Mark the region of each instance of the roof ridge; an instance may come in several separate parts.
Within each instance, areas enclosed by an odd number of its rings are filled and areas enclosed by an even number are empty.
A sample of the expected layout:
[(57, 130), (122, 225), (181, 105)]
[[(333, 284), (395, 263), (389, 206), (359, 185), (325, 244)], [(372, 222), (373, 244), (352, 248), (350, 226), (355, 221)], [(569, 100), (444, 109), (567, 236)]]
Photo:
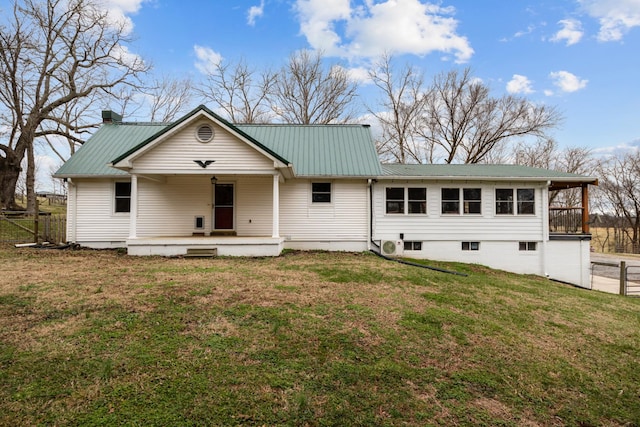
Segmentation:
[(274, 123), (273, 123), (232, 123), (236, 126), (244, 126), (267, 127), (271, 126), (276, 127), (370, 127), (370, 124), (358, 124), (354, 123), (340, 124), (303, 124)]
[(171, 124), (171, 122), (119, 122), (115, 123), (105, 123), (104, 126), (167, 126)]

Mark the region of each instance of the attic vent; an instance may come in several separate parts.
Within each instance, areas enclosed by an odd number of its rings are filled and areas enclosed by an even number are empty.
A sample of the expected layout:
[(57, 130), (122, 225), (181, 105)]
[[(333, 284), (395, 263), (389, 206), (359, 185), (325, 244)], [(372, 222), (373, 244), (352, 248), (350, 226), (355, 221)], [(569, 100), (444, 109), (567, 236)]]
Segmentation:
[(201, 142), (208, 142), (212, 140), (214, 135), (214, 131), (212, 127), (210, 125), (206, 124), (198, 127), (196, 133), (197, 139)]

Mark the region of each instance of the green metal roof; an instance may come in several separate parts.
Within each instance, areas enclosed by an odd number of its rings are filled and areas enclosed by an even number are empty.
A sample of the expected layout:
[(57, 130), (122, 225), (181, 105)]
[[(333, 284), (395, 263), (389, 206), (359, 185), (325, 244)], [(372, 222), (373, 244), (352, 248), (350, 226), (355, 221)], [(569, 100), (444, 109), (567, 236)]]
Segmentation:
[(383, 177), (401, 177), (450, 179), (479, 178), (504, 180), (511, 178), (515, 179), (576, 181), (585, 182), (596, 181), (595, 178), (569, 173), (525, 166), (516, 165), (474, 164), (382, 164)]
[(109, 165), (113, 159), (165, 128), (169, 124), (155, 123), (120, 123), (116, 124), (103, 124), (56, 173), (56, 177), (90, 177), (113, 176), (127, 176), (126, 172), (113, 168)]
[(368, 126), (358, 125), (271, 125), (246, 124), (235, 126), (289, 160), (294, 166), (296, 176), (336, 176), (375, 177), (382, 173), (374, 144), (372, 140)]
[(374, 177), (382, 174), (374, 144), (367, 126), (357, 125), (258, 125), (251, 124), (232, 125), (203, 106), (200, 106), (172, 124), (144, 123), (125, 123), (105, 124), (55, 173), (57, 177), (77, 177), (126, 176), (127, 172), (108, 166), (127, 157), (200, 111), (204, 111), (238, 134), (284, 163), (293, 165), (296, 176), (319, 176)]

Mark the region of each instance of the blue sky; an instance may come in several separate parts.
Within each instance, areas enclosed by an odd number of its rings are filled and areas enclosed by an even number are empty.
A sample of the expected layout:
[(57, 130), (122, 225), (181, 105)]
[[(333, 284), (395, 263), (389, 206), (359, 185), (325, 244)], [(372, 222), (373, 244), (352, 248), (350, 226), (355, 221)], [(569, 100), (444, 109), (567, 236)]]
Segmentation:
[[(152, 64), (157, 75), (190, 76), (195, 82), (204, 75), (200, 71), (212, 62), (245, 60), (257, 68), (279, 68), (293, 52), (300, 49), (322, 49), (327, 57), (352, 71), (353, 78), (360, 78), (362, 99), (370, 105), (375, 99), (372, 86), (364, 78), (366, 69), (384, 52), (391, 52), (400, 64), (409, 63), (421, 67), (429, 81), (435, 74), (455, 68), (472, 67), (475, 76), (490, 86), (494, 95), (512, 93), (528, 97), (531, 101), (556, 106), (565, 116), (564, 124), (551, 134), (562, 147), (589, 147), (595, 154), (612, 152), (617, 149), (640, 149), (640, 0), (447, 0), (429, 2), (421, 0), (100, 0), (113, 16), (126, 22), (134, 40), (128, 50)], [(44, 172), (60, 162), (43, 153)], [(7, 12), (8, 0), (0, 0), (0, 6)]]
[[(129, 20), (136, 40), (131, 49), (153, 63), (156, 72), (199, 78), (201, 69), (208, 61), (245, 59), (257, 67), (278, 67), (297, 49), (322, 49), (327, 57), (354, 71), (356, 77), (384, 51), (392, 51), (397, 59), (420, 66), (428, 77), (453, 68), (471, 66), (476, 77), (489, 84), (495, 95), (513, 93), (527, 96), (532, 101), (557, 106), (565, 116), (564, 125), (553, 133), (561, 146), (586, 146), (600, 152), (613, 147), (640, 144), (640, 0), (542, 0), (520, 1), (488, 0), (452, 0), (432, 3), (418, 0), (219, 0), (215, 1), (113, 0), (113, 7), (120, 8)], [(367, 83), (363, 80), (363, 96), (367, 97)]]

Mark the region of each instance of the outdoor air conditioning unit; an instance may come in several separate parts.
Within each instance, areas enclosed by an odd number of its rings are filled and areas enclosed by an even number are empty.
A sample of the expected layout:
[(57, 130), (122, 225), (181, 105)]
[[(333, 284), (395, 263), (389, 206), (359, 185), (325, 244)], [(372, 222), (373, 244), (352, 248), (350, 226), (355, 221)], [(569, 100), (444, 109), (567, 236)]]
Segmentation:
[(399, 256), (403, 254), (403, 241), (399, 240), (396, 241), (392, 240), (386, 240), (382, 241), (381, 248), (382, 254), (386, 256)]

